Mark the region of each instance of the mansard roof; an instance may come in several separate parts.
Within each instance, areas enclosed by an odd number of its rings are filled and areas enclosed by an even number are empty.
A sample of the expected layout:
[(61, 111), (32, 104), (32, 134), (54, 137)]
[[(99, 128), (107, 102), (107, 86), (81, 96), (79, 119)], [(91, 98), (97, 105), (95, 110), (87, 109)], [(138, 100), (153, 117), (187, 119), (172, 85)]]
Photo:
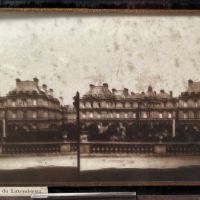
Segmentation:
[(19, 79), (16, 79), (16, 84), (15, 88), (8, 93), (8, 96), (13, 95), (23, 94), (30, 95), (42, 95), (46, 97), (55, 101), (59, 102), (59, 100), (58, 99), (54, 97), (53, 93), (53, 89), (47, 89), (47, 87), (44, 83), (41, 87), (39, 84), (39, 80), (36, 78), (35, 78), (31, 81), (32, 80), (27, 80), (23, 81)]
[(105, 83), (101, 86), (97, 86), (90, 84), (90, 86), (89, 91), (82, 97), (85, 98), (89, 98), (87, 97), (94, 98), (113, 98), (114, 96), (110, 90), (108, 88), (108, 84)]
[(101, 98), (107, 99), (111, 98), (118, 99), (140, 99), (154, 99), (152, 100), (167, 99), (172, 98), (172, 93), (170, 90), (170, 94), (166, 93), (164, 90), (160, 90), (160, 93), (157, 94), (153, 89), (152, 86), (149, 86), (146, 92), (138, 93), (131, 92), (130, 95), (127, 88), (125, 88), (122, 90), (112, 89), (112, 93), (109, 89), (108, 86), (108, 84), (104, 83), (104, 84), (100, 86), (96, 86), (91, 84), (88, 92), (84, 95), (83, 94), (83, 98), (96, 98), (103, 99)]
[(190, 93), (194, 92), (195, 93), (200, 93), (200, 82), (195, 82), (191, 80), (188, 80), (188, 85), (187, 92)]
[(193, 96), (199, 96), (200, 94), (200, 83), (199, 81), (197, 82), (194, 81), (190, 79), (189, 81), (188, 79), (188, 85), (187, 89), (183, 92), (181, 93), (180, 97), (188, 97), (192, 95)]

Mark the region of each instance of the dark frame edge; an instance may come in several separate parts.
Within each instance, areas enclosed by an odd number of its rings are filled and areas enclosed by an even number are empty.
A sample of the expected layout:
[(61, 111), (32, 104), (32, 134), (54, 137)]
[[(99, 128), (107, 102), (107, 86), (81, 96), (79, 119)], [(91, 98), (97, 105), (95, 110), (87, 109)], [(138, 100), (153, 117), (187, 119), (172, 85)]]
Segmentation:
[(187, 9), (98, 9), (80, 8), (0, 8), (0, 13), (5, 12), (12, 12), (10, 13), (17, 12), (30, 12), (39, 13), (44, 12), (49, 13), (53, 12), (66, 13), (85, 14), (127, 14), (152, 15), (199, 15), (200, 13), (200, 9), (193, 9), (195, 10)]

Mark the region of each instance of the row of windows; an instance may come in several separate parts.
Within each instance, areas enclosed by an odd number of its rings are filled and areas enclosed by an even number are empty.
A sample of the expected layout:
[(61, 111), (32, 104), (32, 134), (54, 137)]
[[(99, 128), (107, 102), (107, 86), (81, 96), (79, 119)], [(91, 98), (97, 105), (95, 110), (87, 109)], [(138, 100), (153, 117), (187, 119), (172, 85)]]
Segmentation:
[[(87, 113), (82, 112), (81, 114), (81, 118), (84, 119), (119, 119), (123, 118), (123, 119), (127, 118), (131, 119), (132, 118), (136, 118), (136, 113), (128, 112), (129, 113), (119, 112), (108, 113), (106, 112), (85, 112)], [(142, 112), (139, 114), (139, 118), (144, 119), (148, 119), (148, 118), (152, 119), (156, 118), (155, 119), (161, 118), (159, 119), (171, 119), (175, 117), (175, 116), (176, 115), (171, 112), (157, 112), (154, 111), (150, 112)], [(178, 115), (178, 118), (183, 119), (200, 119), (200, 112), (196, 112), (190, 111), (188, 112), (180, 111)]]
[[(94, 103), (96, 104), (89, 102), (85, 103), (81, 103), (80, 105), (80, 108), (138, 108), (138, 103), (134, 102), (136, 103), (127, 103), (129, 102), (125, 103)], [(141, 105), (141, 102), (139, 107), (143, 108), (148, 107), (156, 108), (157, 106), (157, 108), (162, 107), (166, 107), (171, 108), (176, 106), (173, 103), (169, 102), (165, 104), (164, 103), (158, 104), (160, 103), (142, 103)]]
[(58, 108), (61, 106), (57, 103), (56, 103), (49, 101), (41, 99), (33, 99), (27, 98), (29, 99), (24, 98), (22, 99), (12, 99), (14, 100), (10, 99), (6, 99), (8, 100), (4, 103), (2, 102), (0, 106), (2, 107), (4, 106), (17, 107), (22, 106), (20, 107), (31, 106), (46, 106), (46, 107), (48, 106), (52, 108)]
[[(109, 119), (128, 118), (136, 118), (136, 113), (130, 113), (132, 112), (126, 113), (118, 113), (116, 112), (112, 113), (108, 113), (104, 112), (100, 113), (94, 112), (95, 113), (89, 112), (85, 113), (82, 113), (81, 115), (82, 119), (104, 119), (111, 118)], [(152, 112), (149, 113), (145, 112), (141, 112), (139, 117), (144, 119), (151, 118), (167, 118), (171, 119), (173, 116), (173, 114), (169, 112), (164, 113)]]
[[(21, 111), (8, 111), (6, 115), (7, 118), (10, 119), (20, 119), (18, 120), (23, 119), (61, 119), (62, 117), (61, 113), (50, 112), (44, 111), (38, 111), (40, 112), (34, 111), (29, 111), (25, 112)], [(2, 112), (0, 112), (0, 117), (1, 119), (4, 118), (4, 113)]]

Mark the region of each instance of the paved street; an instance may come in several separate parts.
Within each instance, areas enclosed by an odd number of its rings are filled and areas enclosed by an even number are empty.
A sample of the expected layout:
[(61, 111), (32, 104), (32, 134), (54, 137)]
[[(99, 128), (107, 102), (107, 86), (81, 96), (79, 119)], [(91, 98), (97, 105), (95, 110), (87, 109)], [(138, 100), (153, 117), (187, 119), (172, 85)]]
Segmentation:
[[(81, 160), (81, 169), (80, 180), (83, 181), (200, 181), (200, 158), (197, 156), (161, 157), (134, 156), (120, 157), (92, 157), (84, 156)], [(0, 157), (0, 184), (9, 184), (7, 185), (19, 184), (52, 185), (56, 185), (71, 184), (71, 183), (79, 180), (78, 178), (76, 164), (76, 155), (58, 155), (31, 156), (5, 157)]]

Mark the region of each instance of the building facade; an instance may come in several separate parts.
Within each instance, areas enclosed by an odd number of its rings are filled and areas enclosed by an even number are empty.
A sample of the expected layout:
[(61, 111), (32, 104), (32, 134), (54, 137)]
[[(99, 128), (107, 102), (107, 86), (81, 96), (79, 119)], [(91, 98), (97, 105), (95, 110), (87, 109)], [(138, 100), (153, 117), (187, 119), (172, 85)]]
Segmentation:
[[(80, 117), (82, 124), (82, 129), (87, 130), (93, 123), (93, 130), (95, 130), (94, 125), (95, 123), (97, 125), (96, 132), (103, 132), (108, 135), (113, 135), (110, 132), (116, 133), (122, 131), (118, 135), (127, 135), (132, 138), (136, 137), (163, 138), (179, 138), (183, 139), (187, 136), (191, 138), (195, 135), (195, 137), (199, 137), (200, 133), (200, 82), (195, 82), (189, 79), (187, 90), (181, 93), (178, 97), (174, 97), (171, 90), (167, 93), (164, 89), (157, 93), (150, 85), (146, 92), (137, 93), (129, 92), (127, 88), (122, 89), (124, 90), (109, 89), (108, 84), (105, 83), (100, 86), (90, 85), (89, 90), (86, 94), (81, 97), (80, 102)], [(117, 128), (113, 128), (114, 124)], [(112, 131), (108, 130), (112, 127)]]
[[(35, 77), (32, 81), (23, 81), (19, 79), (16, 79), (16, 87), (5, 96), (0, 98), (0, 119), (2, 123), (0, 128), (2, 137), (12, 140), (12, 139), (22, 141), (27, 139), (36, 140), (59, 139), (60, 135), (55, 133), (62, 129), (63, 121), (63, 111), (62, 106), (59, 100), (53, 96), (53, 89), (48, 89), (44, 83), (41, 87), (39, 84), (39, 80)], [(4, 128), (4, 122), (6, 128)]]

